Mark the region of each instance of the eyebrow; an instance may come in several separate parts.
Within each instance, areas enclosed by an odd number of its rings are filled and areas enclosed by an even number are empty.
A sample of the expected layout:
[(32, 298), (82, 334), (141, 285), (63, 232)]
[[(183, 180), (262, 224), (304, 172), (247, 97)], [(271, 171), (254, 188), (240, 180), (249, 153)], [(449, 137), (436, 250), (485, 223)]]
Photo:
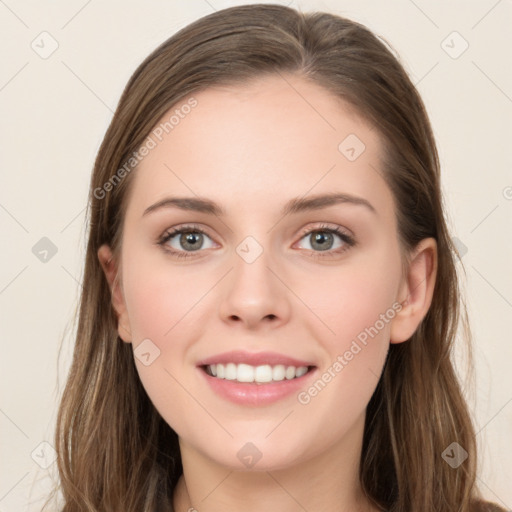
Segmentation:
[[(350, 204), (364, 207), (373, 213), (377, 214), (376, 210), (370, 202), (363, 198), (349, 194), (343, 193), (333, 193), (329, 194), (314, 195), (307, 198), (295, 198), (287, 202), (284, 206), (281, 212), (282, 216), (303, 212), (321, 209), (340, 204)], [(167, 197), (150, 206), (144, 211), (143, 216), (160, 209), (167, 208), (177, 208), (188, 211), (193, 211), (221, 217), (226, 215), (226, 212), (220, 205), (209, 199), (200, 197)]]

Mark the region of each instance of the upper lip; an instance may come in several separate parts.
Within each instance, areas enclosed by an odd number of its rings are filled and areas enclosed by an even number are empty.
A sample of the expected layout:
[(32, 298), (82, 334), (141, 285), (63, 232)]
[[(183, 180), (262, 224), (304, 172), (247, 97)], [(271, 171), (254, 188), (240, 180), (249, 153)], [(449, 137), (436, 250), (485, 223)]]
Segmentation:
[(229, 363), (242, 364), (246, 364), (254, 366), (258, 366), (267, 364), (273, 366), (278, 365), (293, 366), (297, 367), (306, 366), (315, 366), (310, 362), (309, 362), (277, 353), (268, 351), (264, 352), (253, 353), (241, 350), (236, 350), (215, 355), (202, 360), (197, 363), (198, 366), (204, 366), (216, 364), (225, 364)]

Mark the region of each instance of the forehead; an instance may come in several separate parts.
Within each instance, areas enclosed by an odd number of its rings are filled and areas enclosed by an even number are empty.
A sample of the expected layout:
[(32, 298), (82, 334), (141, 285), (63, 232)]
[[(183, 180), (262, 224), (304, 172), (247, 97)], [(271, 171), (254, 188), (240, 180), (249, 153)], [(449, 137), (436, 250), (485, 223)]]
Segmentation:
[[(156, 144), (139, 164), (135, 172), (130, 209), (141, 212), (151, 203), (162, 199), (168, 194), (177, 195), (209, 197), (222, 204), (228, 213), (231, 207), (241, 210), (263, 211), (275, 206), (276, 210), (291, 197), (338, 191), (365, 197), (382, 210), (389, 210), (391, 195), (382, 177), (380, 159), (382, 152), (381, 140), (377, 131), (361, 117), (353, 107), (320, 86), (293, 75), (275, 75), (254, 80), (246, 84), (211, 87), (197, 93), (175, 105), (159, 120), (150, 136)], [(196, 102), (194, 108), (184, 107), (191, 104), (190, 97)]]

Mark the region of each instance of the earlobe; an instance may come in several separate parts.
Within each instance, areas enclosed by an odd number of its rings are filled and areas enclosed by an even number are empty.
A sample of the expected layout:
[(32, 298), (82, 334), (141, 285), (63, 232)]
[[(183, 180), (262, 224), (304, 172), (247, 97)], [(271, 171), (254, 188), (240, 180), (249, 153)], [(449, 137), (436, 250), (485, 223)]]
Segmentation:
[(391, 322), (390, 343), (400, 343), (408, 340), (414, 333), (429, 310), (432, 300), (437, 272), (437, 244), (434, 238), (426, 238), (417, 245), (411, 257), (408, 267), (407, 274), (401, 284), (398, 299), (403, 307)]
[(97, 255), (111, 291), (111, 302), (118, 319), (118, 333), (122, 340), (130, 344), (132, 339), (127, 310), (121, 286), (119, 280), (119, 271), (117, 263), (114, 258), (110, 248), (106, 243), (99, 248)]

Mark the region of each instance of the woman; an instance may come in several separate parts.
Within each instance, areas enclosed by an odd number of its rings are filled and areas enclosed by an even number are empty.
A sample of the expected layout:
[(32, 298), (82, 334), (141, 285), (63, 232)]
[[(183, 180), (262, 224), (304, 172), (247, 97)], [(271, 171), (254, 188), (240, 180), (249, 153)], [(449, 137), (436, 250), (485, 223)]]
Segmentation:
[(278, 5), (250, 5), (222, 10), (190, 24), (161, 45), (136, 70), (125, 89), (97, 157), (91, 183), (89, 239), (75, 353), (58, 416), (56, 442), (64, 512), (93, 511), (332, 510), (414, 512), (500, 510), (483, 502), (476, 486), (476, 448), (474, 428), (450, 358), (460, 311), (454, 251), (443, 214), (438, 155), (427, 114), (416, 89), (390, 50), (363, 25), (326, 13), (305, 14)]

